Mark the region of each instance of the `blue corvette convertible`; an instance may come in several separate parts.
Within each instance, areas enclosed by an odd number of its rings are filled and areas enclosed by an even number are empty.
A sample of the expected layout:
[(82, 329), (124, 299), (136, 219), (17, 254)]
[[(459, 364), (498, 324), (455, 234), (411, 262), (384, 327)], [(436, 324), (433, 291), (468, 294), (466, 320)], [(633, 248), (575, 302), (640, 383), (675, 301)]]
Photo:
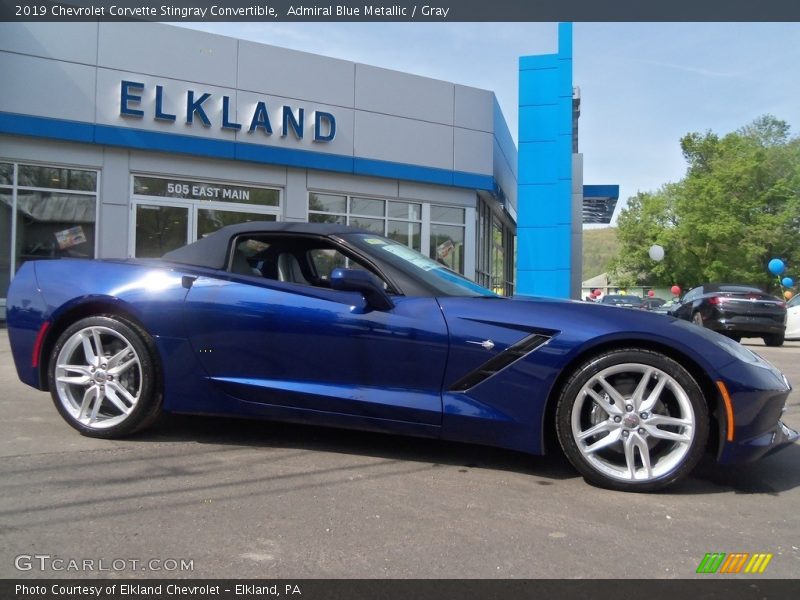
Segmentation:
[(162, 411), (273, 419), (473, 442), (541, 454), (560, 445), (576, 469), (591, 483), (618, 490), (649, 491), (667, 486), (689, 473), (706, 450), (722, 464), (753, 460), (799, 437), (779, 420), (791, 388), (784, 375), (760, 357), (728, 338), (671, 317), (586, 303), (540, 298), (501, 298), (401, 244), (370, 233), (338, 225), (298, 223), (247, 223), (224, 228), (159, 260), (36, 261), (23, 264), (8, 293), (8, 331), (19, 378), (29, 386), (50, 391), (57, 409), (70, 425), (85, 435), (107, 438), (127, 435), (149, 426)]

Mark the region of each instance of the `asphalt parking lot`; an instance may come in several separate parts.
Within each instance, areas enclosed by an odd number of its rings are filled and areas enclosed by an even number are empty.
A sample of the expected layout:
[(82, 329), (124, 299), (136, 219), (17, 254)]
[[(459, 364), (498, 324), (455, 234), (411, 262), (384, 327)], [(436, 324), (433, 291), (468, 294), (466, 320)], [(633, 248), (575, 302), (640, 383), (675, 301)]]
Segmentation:
[[(725, 469), (706, 459), (692, 478), (664, 493), (647, 495), (624, 494), (592, 488), (577, 476), (562, 457), (537, 457), (467, 445), (298, 426), (196, 417), (168, 417), (150, 432), (125, 441), (103, 441), (81, 437), (60, 419), (48, 395), (25, 387), (16, 379), (5, 329), (0, 331), (0, 511), (0, 577), (409, 578), (675, 578), (692, 577), (705, 552), (774, 553), (765, 575), (772, 577), (797, 577), (800, 569), (800, 450), (798, 443), (755, 464)], [(796, 386), (800, 386), (800, 342), (775, 349), (747, 339), (745, 343), (780, 367)], [(90, 571), (59, 571), (38, 566), (54, 559), (95, 561)], [(800, 428), (800, 391), (794, 390), (785, 422)], [(47, 555), (50, 559), (17, 560), (19, 556)], [(120, 570), (96, 570), (121, 565)]]

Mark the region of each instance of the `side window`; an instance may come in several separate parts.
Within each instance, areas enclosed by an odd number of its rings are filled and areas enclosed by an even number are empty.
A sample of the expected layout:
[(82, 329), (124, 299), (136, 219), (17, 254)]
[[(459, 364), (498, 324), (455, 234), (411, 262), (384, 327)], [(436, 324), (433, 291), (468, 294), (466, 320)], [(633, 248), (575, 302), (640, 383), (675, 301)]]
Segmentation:
[(702, 292), (702, 288), (698, 287), (691, 290), (685, 296), (683, 301), (686, 302), (692, 301), (699, 297)]
[(261, 268), (263, 263), (263, 259), (270, 247), (270, 244), (257, 238), (240, 238), (237, 241), (231, 260), (230, 271), (238, 274), (255, 276), (259, 277), (263, 276)]
[[(337, 268), (361, 269), (368, 270), (363, 264), (339, 251), (332, 243), (324, 239), (307, 236), (295, 236), (283, 234), (260, 234), (262, 235), (242, 236), (235, 240), (230, 260), (229, 271), (237, 274), (290, 283), (319, 287), (330, 288), (330, 276), (332, 271)], [(388, 289), (386, 281), (383, 288)]]
[(308, 251), (308, 257), (314, 268), (315, 272), (319, 278), (324, 281), (329, 281), (331, 272), (337, 268), (364, 269), (363, 265), (354, 260), (347, 257), (336, 249), (332, 248), (315, 248)]

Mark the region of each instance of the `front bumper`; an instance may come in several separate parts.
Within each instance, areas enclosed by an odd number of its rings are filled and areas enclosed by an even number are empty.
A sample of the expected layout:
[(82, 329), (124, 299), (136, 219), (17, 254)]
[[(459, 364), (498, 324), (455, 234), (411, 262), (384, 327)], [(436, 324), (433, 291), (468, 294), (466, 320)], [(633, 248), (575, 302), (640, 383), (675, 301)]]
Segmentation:
[(772, 430), (749, 440), (737, 441), (725, 444), (718, 460), (724, 464), (740, 464), (755, 461), (781, 449), (799, 440), (800, 433), (785, 425), (782, 421), (778, 420)]
[(782, 416), (786, 410), (785, 403), (792, 389), (783, 374), (766, 361), (760, 359), (758, 363), (735, 362), (720, 372), (731, 397), (734, 421), (733, 440), (727, 442), (727, 427), (721, 427), (721, 443), (717, 458), (719, 463), (730, 464), (751, 462), (800, 439), (800, 434), (783, 423)]

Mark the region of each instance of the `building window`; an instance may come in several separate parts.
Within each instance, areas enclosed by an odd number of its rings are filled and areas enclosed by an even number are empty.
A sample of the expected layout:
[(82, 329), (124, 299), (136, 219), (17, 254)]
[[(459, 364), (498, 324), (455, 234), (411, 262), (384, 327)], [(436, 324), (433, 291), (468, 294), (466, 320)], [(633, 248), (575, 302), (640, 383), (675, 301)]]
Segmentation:
[(509, 296), (514, 294), (514, 276), (515, 266), (514, 262), (516, 237), (512, 229), (500, 215), (493, 212), (491, 206), (483, 200), (479, 200), (476, 215), (476, 233), (477, 243), (476, 278), (477, 282), (499, 294)]
[(10, 279), (26, 260), (68, 257), (81, 258), (95, 258), (95, 228), (97, 205), (98, 171), (67, 167), (0, 162), (0, 231), (8, 242), (0, 248), (0, 295), (5, 298)]
[(360, 228), (383, 235), (418, 251), (422, 251), (422, 207), (420, 203), (318, 193), (311, 192), (309, 196), (308, 217), (309, 222), (324, 223), (336, 223)]
[(481, 285), (487, 288), (491, 288), (491, 249), (487, 239), (490, 234), (489, 225), (491, 222), (491, 209), (487, 203), (479, 200), (476, 212), (476, 244), (477, 248), (476, 259), (476, 282)]
[(308, 222), (325, 223), (336, 223), (361, 228), (387, 237), (422, 253), (455, 271), (463, 274), (465, 267), (465, 251), (466, 209), (459, 207), (432, 205), (401, 200), (393, 200), (335, 194), (311, 192), (309, 196), (308, 213)]
[[(13, 271), (12, 266), (12, 231), (14, 218), (13, 213), (13, 195), (14, 164), (0, 162), (0, 239), (4, 240), (0, 246), (0, 297), (5, 298)], [(0, 317), (4, 318), (5, 309), (0, 312)]]
[(466, 209), (431, 205), (430, 244), (430, 251), (429, 256), (453, 270), (460, 273), (464, 272), (465, 211)]

